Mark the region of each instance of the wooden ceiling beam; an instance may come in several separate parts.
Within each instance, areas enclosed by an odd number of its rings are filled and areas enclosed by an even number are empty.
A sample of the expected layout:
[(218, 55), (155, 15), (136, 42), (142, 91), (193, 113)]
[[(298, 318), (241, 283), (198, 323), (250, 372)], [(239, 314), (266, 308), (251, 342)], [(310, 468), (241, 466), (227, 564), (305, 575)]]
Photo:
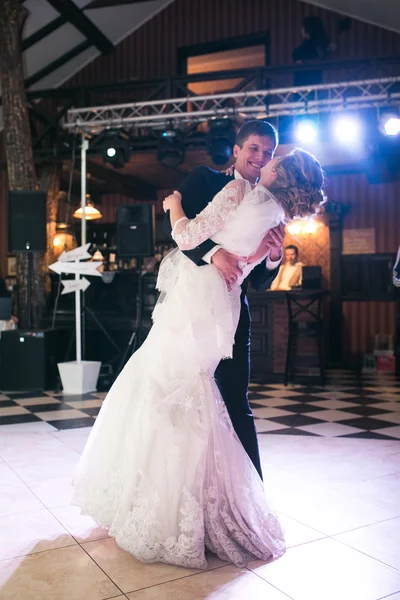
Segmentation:
[(45, 26), (41, 28), (27, 38), (23, 40), (22, 45), (23, 52), (55, 31), (67, 22), (67, 21), (63, 16), (59, 16), (53, 20)]
[(123, 5), (132, 4), (136, 4), (146, 2), (150, 0), (93, 0), (90, 4), (84, 7), (84, 10), (91, 9), (110, 7), (115, 7)]
[(84, 35), (86, 39), (104, 55), (110, 54), (115, 47), (112, 43), (104, 34), (85, 14), (72, 0), (47, 0), (50, 5), (63, 17)]
[(84, 51), (91, 47), (91, 41), (85, 40), (58, 58), (47, 65), (42, 69), (38, 71), (29, 77), (25, 81), (25, 86), (28, 88), (48, 75), (55, 71), (62, 66), (80, 54)]

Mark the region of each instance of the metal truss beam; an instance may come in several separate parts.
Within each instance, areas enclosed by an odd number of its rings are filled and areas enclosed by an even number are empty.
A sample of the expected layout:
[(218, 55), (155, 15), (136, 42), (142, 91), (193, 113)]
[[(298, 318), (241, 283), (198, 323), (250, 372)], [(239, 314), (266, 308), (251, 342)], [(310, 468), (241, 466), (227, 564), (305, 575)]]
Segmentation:
[(167, 125), (178, 126), (182, 124), (199, 122), (215, 117), (243, 116), (272, 118), (288, 115), (299, 115), (350, 109), (356, 110), (382, 107), (392, 104), (400, 105), (400, 76), (298, 87), (289, 87), (257, 91), (251, 91), (179, 98), (72, 109), (68, 111), (66, 122), (62, 125), (67, 129), (95, 133), (106, 128), (115, 128), (130, 127), (135, 130), (156, 129)]

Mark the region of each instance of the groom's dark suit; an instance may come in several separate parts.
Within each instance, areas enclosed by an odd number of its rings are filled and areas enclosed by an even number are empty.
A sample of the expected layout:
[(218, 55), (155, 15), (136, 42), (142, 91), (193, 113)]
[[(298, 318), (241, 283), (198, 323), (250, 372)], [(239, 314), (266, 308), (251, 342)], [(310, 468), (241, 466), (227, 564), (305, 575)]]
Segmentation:
[[(243, 282), (242, 287), (240, 317), (236, 333), (232, 359), (221, 361), (215, 373), (215, 379), (228, 410), (234, 429), (257, 470), (262, 478), (261, 466), (256, 433), (252, 411), (249, 405), (247, 394), (250, 370), (250, 317), (248, 304), (246, 296), (249, 279), (254, 289), (262, 291), (268, 289), (278, 273), (278, 269), (270, 270), (266, 269), (266, 260), (254, 268), (248, 279)], [(184, 181), (178, 189), (182, 196), (182, 207), (188, 218), (193, 218), (202, 211), (218, 192), (230, 181), (234, 179), (207, 167), (199, 167), (194, 170)], [(216, 244), (209, 239), (194, 249), (183, 253), (197, 265), (201, 266), (206, 264), (202, 259)], [(165, 232), (171, 237), (171, 226), (168, 211), (164, 223)]]

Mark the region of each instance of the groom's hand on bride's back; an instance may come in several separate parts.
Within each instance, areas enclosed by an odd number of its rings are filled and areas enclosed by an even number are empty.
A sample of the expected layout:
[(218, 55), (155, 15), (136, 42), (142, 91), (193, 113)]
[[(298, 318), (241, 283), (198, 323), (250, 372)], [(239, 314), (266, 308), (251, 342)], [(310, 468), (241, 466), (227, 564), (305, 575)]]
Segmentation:
[(230, 290), (242, 274), (242, 270), (239, 265), (240, 261), (244, 258), (229, 253), (221, 248), (212, 255), (211, 262), (224, 278), (228, 288)]

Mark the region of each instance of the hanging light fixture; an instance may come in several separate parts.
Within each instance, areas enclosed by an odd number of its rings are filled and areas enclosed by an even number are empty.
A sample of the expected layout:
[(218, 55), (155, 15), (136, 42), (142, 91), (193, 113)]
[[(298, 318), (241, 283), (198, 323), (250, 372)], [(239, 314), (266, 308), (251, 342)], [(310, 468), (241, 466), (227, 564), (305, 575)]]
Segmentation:
[[(85, 220), (94, 220), (102, 218), (102, 214), (99, 210), (95, 208), (94, 203), (90, 200), (90, 196), (91, 195), (87, 194), (87, 200), (85, 208)], [(83, 211), (81, 206), (74, 212), (73, 217), (77, 219), (82, 219), (82, 215)]]
[(56, 226), (56, 231), (64, 231), (64, 232), (72, 227), (71, 223), (67, 222), (69, 212), (68, 208), (69, 202), (69, 198), (67, 193), (61, 190), (59, 193)]

